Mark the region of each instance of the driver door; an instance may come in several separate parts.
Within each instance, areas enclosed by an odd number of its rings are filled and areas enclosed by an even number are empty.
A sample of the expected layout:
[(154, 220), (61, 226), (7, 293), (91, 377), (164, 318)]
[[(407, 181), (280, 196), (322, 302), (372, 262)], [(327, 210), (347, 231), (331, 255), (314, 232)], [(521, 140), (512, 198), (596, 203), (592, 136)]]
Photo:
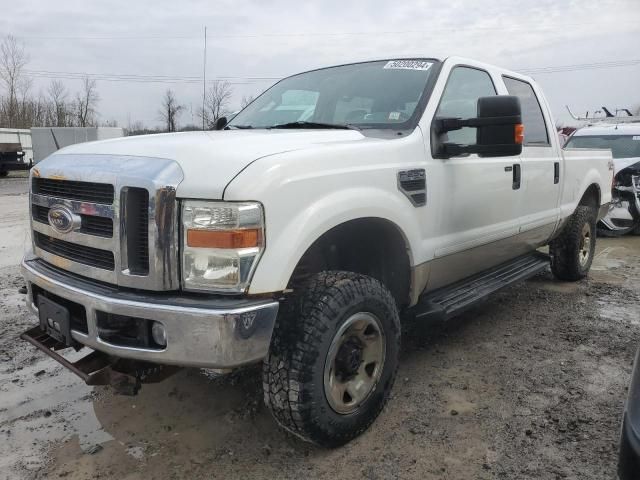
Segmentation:
[[(435, 246), (428, 289), (434, 289), (451, 283), (503, 262), (520, 254), (512, 245), (519, 232), (519, 206), (522, 189), (515, 176), (521, 168), (521, 160), (518, 156), (510, 157), (482, 157), (472, 154), (446, 159), (433, 159), (434, 166), (438, 171), (442, 200), (437, 230), (439, 235)], [(482, 69), (463, 65), (455, 65), (450, 72), (434, 117), (472, 118), (477, 116), (477, 102), (480, 97), (496, 95), (497, 91), (490, 73)], [(463, 128), (448, 132), (446, 141), (469, 145), (476, 144), (476, 128)]]

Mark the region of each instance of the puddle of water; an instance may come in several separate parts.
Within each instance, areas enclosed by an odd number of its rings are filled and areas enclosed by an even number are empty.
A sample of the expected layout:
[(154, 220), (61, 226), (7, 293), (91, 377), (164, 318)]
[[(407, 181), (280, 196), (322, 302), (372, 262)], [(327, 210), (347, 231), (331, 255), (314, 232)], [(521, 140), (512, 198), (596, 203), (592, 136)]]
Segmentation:
[(111, 435), (104, 431), (94, 412), (92, 388), (85, 385), (76, 376), (48, 358), (43, 358), (33, 364), (12, 372), (2, 372), (2, 380), (0, 384), (0, 431), (5, 441), (0, 442), (0, 471), (38, 470), (44, 465), (46, 458), (42, 455), (41, 448), (48, 443), (54, 444), (62, 442), (74, 435), (78, 436), (80, 446), (83, 450), (113, 439)]
[(636, 326), (640, 325), (640, 310), (638, 305), (624, 304), (619, 304), (615, 303), (615, 299), (609, 299), (605, 300), (598, 300), (597, 302), (599, 315), (602, 319), (629, 324)]
[(541, 289), (554, 292), (561, 293), (575, 293), (579, 291), (582, 287), (579, 283), (574, 283), (554, 281), (546, 281), (542, 282), (538, 285)]

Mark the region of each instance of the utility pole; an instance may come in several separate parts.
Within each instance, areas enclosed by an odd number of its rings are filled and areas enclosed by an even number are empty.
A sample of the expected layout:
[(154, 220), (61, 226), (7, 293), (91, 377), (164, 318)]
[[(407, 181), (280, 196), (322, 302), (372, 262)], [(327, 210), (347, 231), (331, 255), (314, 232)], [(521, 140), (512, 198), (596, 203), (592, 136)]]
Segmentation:
[(202, 130), (205, 131), (205, 109), (206, 87), (206, 73), (207, 51), (207, 28), (205, 25), (204, 30), (204, 47), (203, 70), (203, 86), (202, 109)]

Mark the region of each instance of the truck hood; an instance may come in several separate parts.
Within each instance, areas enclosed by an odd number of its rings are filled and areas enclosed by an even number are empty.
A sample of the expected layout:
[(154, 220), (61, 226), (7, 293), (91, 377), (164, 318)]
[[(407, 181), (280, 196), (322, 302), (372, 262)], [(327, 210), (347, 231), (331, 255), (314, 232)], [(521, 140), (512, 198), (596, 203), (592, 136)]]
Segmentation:
[(621, 171), (629, 167), (634, 166), (634, 170), (640, 170), (640, 157), (631, 157), (627, 158), (613, 158), (614, 166), (614, 175), (616, 175)]
[(354, 130), (231, 130), (204, 132), (192, 132), (138, 136), (78, 144), (64, 148), (58, 152), (67, 155), (118, 155), (148, 157), (173, 160), (178, 163), (184, 173), (184, 179), (177, 188), (177, 196), (184, 198), (222, 199), (225, 188), (234, 177), (247, 166), (258, 159), (280, 153), (312, 148), (321, 148), (329, 144), (346, 143), (362, 141), (375, 141)]

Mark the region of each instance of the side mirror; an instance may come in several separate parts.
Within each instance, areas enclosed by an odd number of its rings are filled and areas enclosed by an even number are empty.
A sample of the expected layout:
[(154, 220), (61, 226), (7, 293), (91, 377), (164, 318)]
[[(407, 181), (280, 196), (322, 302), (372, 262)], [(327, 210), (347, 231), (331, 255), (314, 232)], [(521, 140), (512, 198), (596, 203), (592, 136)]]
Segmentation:
[(228, 121), (226, 117), (224, 116), (218, 118), (215, 123), (215, 130), (222, 130), (227, 125)]
[[(461, 155), (475, 153), (482, 157), (514, 156), (521, 154), (524, 135), (524, 129), (521, 118), (521, 108), (519, 99), (515, 96), (492, 96), (479, 98), (477, 104), (477, 118), (464, 119), (456, 118), (434, 118), (433, 127), (435, 142), (435, 158), (448, 158)], [(441, 135), (449, 131), (458, 130), (465, 127), (477, 128), (476, 145), (463, 145), (440, 141)]]

